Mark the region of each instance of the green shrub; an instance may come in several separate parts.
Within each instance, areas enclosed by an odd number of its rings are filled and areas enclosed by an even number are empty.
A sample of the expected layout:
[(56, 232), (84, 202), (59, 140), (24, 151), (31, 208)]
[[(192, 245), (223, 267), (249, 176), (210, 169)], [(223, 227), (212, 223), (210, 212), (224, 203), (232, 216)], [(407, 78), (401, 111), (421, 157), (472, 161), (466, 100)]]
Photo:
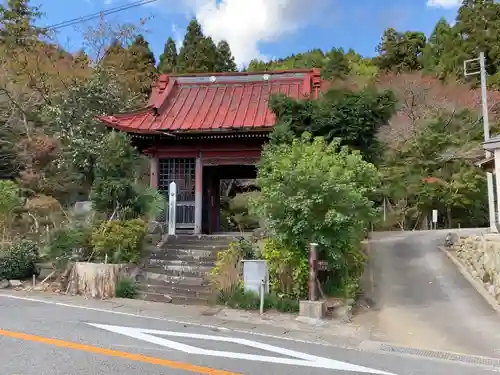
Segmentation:
[[(329, 262), (338, 286), (351, 284), (353, 279), (360, 276), (364, 262), (359, 246), (365, 235), (365, 228), (378, 214), (371, 197), (379, 185), (378, 172), (374, 165), (365, 161), (359, 152), (340, 145), (340, 140), (335, 140), (330, 143), (319, 137), (313, 138), (307, 133), (300, 138), (294, 139), (288, 144), (267, 143), (264, 149), (258, 171), (258, 184), (262, 192), (252, 201), (252, 208), (266, 223), (270, 232), (283, 244), (285, 250), (263, 256), (270, 262), (271, 269), (275, 265), (274, 275), (288, 275), (278, 268), (286, 265), (291, 283), (302, 287), (303, 283), (294, 283), (298, 279), (303, 280), (307, 267), (307, 248), (311, 242), (318, 243), (322, 259)], [(305, 290), (294, 291), (293, 297), (304, 295)], [(290, 294), (290, 288), (286, 287), (285, 292)]]
[(116, 220), (104, 222), (93, 231), (91, 235), (91, 243), (95, 253), (99, 258), (103, 259), (107, 256), (111, 263), (136, 263), (140, 261), (143, 255), (143, 248), (144, 242), (147, 232), (147, 226), (146, 222), (140, 219), (134, 219), (132, 220)]
[[(258, 294), (252, 291), (245, 291), (241, 285), (236, 285), (235, 287), (219, 294), (218, 303), (223, 304), (234, 309), (257, 310), (260, 308), (260, 298)], [(287, 313), (295, 313), (299, 311), (299, 300), (291, 298), (274, 293), (264, 295), (264, 310), (275, 310)]]
[(307, 296), (308, 286), (308, 261), (307, 252), (287, 248), (282, 242), (276, 239), (267, 238), (264, 242), (262, 248), (262, 256), (267, 262), (269, 273), (270, 287), (273, 292), (293, 298), (301, 298)]
[(49, 258), (51, 260), (55, 262), (58, 268), (64, 267), (67, 263), (76, 253), (78, 259), (82, 259), (89, 255), (91, 231), (85, 227), (78, 227), (74, 228), (66, 228), (53, 231), (50, 235), (46, 250), (46, 254)]
[(23, 279), (31, 277), (34, 274), (38, 274), (36, 263), (39, 257), (38, 247), (36, 243), (28, 240), (20, 240), (14, 242), (3, 250), (0, 256), (0, 280), (5, 279)]
[(249, 211), (249, 207), (250, 201), (258, 196), (259, 192), (250, 192), (242, 193), (235, 195), (229, 202), (229, 211), (231, 218), (237, 226), (240, 231), (243, 231), (247, 229), (256, 229), (259, 225), (259, 221), (258, 216), (254, 215)]
[(115, 296), (119, 298), (126, 298), (133, 299), (137, 298), (139, 292), (138, 289), (138, 285), (135, 280), (134, 280), (130, 278), (121, 278), (116, 285)]

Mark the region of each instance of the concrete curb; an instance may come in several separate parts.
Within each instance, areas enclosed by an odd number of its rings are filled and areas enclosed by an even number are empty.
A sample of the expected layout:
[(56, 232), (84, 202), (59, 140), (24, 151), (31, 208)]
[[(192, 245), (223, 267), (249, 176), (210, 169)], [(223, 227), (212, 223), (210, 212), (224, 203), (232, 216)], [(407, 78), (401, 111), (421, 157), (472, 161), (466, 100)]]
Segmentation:
[(471, 275), (465, 267), (459, 260), (459, 259), (455, 256), (443, 246), (438, 246), (439, 249), (455, 264), (459, 271), (464, 277), (477, 291), (485, 300), (496, 312), (500, 313), (500, 306), (499, 304), (492, 295), (490, 295), (483, 285)]

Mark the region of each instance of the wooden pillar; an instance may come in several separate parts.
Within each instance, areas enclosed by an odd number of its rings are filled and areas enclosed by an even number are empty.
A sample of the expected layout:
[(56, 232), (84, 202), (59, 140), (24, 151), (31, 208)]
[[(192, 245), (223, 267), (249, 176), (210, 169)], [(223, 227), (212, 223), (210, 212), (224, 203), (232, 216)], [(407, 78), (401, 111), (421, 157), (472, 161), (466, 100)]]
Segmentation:
[(150, 158), (150, 186), (156, 188), (158, 188), (159, 182), (159, 160), (157, 156), (151, 155)]
[(201, 157), (201, 153), (196, 159), (195, 166), (195, 213), (194, 234), (201, 234), (202, 230), (202, 216), (203, 188), (203, 167)]

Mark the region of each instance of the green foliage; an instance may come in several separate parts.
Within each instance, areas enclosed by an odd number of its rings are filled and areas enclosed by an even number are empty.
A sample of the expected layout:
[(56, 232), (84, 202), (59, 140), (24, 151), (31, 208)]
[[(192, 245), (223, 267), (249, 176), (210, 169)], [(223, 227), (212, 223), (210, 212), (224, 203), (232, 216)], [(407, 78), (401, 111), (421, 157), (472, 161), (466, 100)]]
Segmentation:
[(88, 227), (78, 226), (76, 227), (62, 228), (51, 232), (46, 249), (46, 254), (56, 265), (56, 267), (61, 268), (65, 267), (67, 263), (70, 259), (82, 259), (89, 255), (89, 250), (91, 247), (90, 241), (91, 231)]
[(248, 66), (247, 70), (251, 72), (293, 69), (301, 69), (320, 68), (323, 79), (350, 79), (363, 86), (373, 81), (378, 71), (377, 66), (368, 58), (364, 58), (353, 50), (349, 50), (347, 53), (341, 48), (332, 48), (329, 52), (324, 52), (319, 49), (314, 49), (304, 53), (297, 53), (285, 58), (267, 61), (252, 60)]
[(177, 62), (177, 71), (181, 73), (199, 73), (214, 72), (217, 61), (217, 54), (216, 47), (211, 37), (204, 37), (201, 26), (197, 20), (193, 19), (189, 24), (180, 50)]
[(391, 27), (384, 31), (381, 42), (377, 48), (379, 55), (375, 60), (378, 67), (383, 70), (408, 71), (420, 70), (422, 66), (421, 60), (422, 52), (426, 44), (426, 38), (424, 33), (409, 31), (403, 33), (399, 32)]
[(91, 78), (83, 84), (79, 82), (68, 88), (68, 92), (58, 98), (54, 98), (43, 108), (43, 119), (51, 126), (54, 133), (58, 134), (63, 146), (63, 151), (55, 164), (65, 165), (79, 173), (82, 184), (90, 186), (93, 181), (94, 167), (105, 146), (107, 130), (105, 126), (97, 121), (95, 117), (124, 111), (135, 105), (136, 100), (119, 82), (112, 72), (98, 66), (93, 70)]
[(215, 72), (233, 72), (237, 71), (237, 67), (233, 56), (231, 52), (229, 44), (225, 40), (221, 40), (217, 45), (216, 50), (216, 59)]
[(436, 25), (432, 33), (428, 39), (425, 47), (423, 51), (422, 61), (423, 67), (426, 72), (434, 73), (443, 78), (448, 67), (442, 65), (445, 64), (446, 55), (451, 48), (450, 42), (452, 41), (452, 29), (448, 22), (443, 18), (441, 18)]
[(241, 280), (241, 272), (240, 261), (243, 259), (253, 259), (253, 251), (251, 243), (243, 239), (239, 241), (234, 241), (230, 243), (227, 250), (218, 252), (215, 264), (209, 274), (210, 284), (213, 290), (218, 293), (226, 294), (234, 288)]
[(20, 190), (17, 184), (12, 181), (8, 180), (0, 180), (0, 221), (3, 225), (7, 225), (11, 223), (13, 215), (15, 215), (16, 210), (23, 206), (23, 200), (20, 194)]
[(230, 219), (235, 222), (239, 230), (242, 231), (249, 229), (256, 229), (259, 225), (259, 218), (251, 213), (249, 209), (250, 200), (256, 197), (260, 193), (256, 192), (247, 192), (235, 195), (229, 202), (229, 207)]
[(171, 37), (169, 37), (164, 47), (164, 52), (160, 55), (158, 67), (158, 71), (163, 74), (173, 73), (176, 69), (178, 56), (177, 49), (175, 42)]
[(269, 228), (278, 241), (286, 248), (302, 253), (302, 260), (306, 260), (308, 244), (312, 242), (318, 243), (323, 252), (323, 256), (332, 266), (340, 284), (362, 268), (359, 244), (364, 237), (364, 231), (369, 222), (378, 214), (369, 196), (377, 189), (379, 182), (376, 168), (371, 164), (363, 160), (359, 152), (352, 152), (346, 146), (340, 147), (339, 140), (329, 144), (319, 137), (313, 139), (306, 133), (302, 138), (293, 140), (292, 144), (269, 144), (265, 146), (258, 170), (258, 184), (261, 188), (261, 193), (254, 202), (255, 213), (265, 219)]
[(484, 172), (474, 165), (474, 161), (482, 156), (482, 130), (470, 112), (465, 111), (457, 114), (443, 114), (422, 127), (400, 148), (388, 154), (381, 172), (384, 183), (382, 194), (388, 198), (391, 209), (398, 218), (399, 226), (405, 228), (409, 225), (415, 225), (430, 215), (432, 208), (446, 214), (446, 224), (449, 228), (458, 220), (462, 226), (480, 226), (487, 223), (486, 210), (486, 185)]
[(149, 44), (142, 35), (138, 35), (127, 49), (126, 58), (123, 66), (128, 75), (133, 76), (130, 87), (133, 92), (140, 93), (147, 99), (150, 93), (152, 85), (156, 78), (156, 61), (153, 53), (150, 48)]
[(27, 240), (18, 240), (8, 246), (0, 251), (0, 280), (7, 279), (7, 280), (16, 279), (25, 279), (30, 277), (34, 274), (39, 274), (36, 265), (39, 256), (37, 243)]
[(30, 4), (30, 0), (9, 0), (0, 5), (0, 24), (3, 26), (0, 29), (0, 43), (8, 46), (12, 48), (18, 46), (25, 46), (30, 41), (46, 34), (46, 31), (41, 28), (35, 26), (35, 22), (42, 16), (39, 6), (34, 6)]
[[(218, 303), (223, 304), (234, 309), (257, 310), (260, 308), (260, 298), (258, 294), (252, 291), (244, 290), (241, 286), (237, 286), (223, 294), (219, 295)], [(282, 296), (275, 293), (271, 293), (264, 296), (264, 309), (267, 310), (273, 309), (281, 312), (290, 313), (297, 313), (299, 310), (299, 300), (290, 298), (286, 296)]]
[(115, 220), (104, 222), (93, 231), (91, 235), (91, 243), (96, 255), (101, 259), (108, 257), (110, 263), (136, 263), (140, 261), (143, 255), (143, 245), (147, 232), (147, 225), (142, 219), (134, 219), (132, 220)]
[(121, 278), (118, 282), (116, 286), (115, 293), (115, 297), (119, 298), (123, 298), (134, 299), (138, 297), (139, 291), (139, 287), (136, 281), (130, 278)]
[(127, 219), (155, 215), (164, 207), (164, 200), (156, 189), (145, 187), (135, 183), (140, 163), (140, 155), (131, 145), (131, 141), (128, 135), (124, 133), (111, 132), (104, 138), (102, 147), (95, 165), (95, 177), (90, 196), (96, 210), (110, 217), (113, 213), (122, 219)]
[(376, 161), (380, 154), (380, 146), (377, 139), (377, 132), (382, 125), (386, 124), (395, 112), (396, 100), (392, 92), (386, 91), (382, 93), (367, 88), (357, 92), (342, 90), (331, 90), (325, 93), (320, 100), (295, 100), (282, 95), (274, 96), (269, 104), (277, 118), (277, 129), (271, 139), (276, 143), (289, 143), (294, 137), (299, 136), (305, 132), (309, 132), (314, 136), (323, 136), (327, 142), (339, 137), (343, 145), (347, 145), (360, 151), (368, 161)]
[(270, 287), (272, 291), (281, 295), (289, 296), (298, 299), (307, 297), (308, 283), (308, 260), (307, 253), (301, 249), (295, 249), (287, 248), (283, 243), (276, 239), (266, 239), (263, 244), (262, 249), (262, 256), (267, 262), (269, 273)]

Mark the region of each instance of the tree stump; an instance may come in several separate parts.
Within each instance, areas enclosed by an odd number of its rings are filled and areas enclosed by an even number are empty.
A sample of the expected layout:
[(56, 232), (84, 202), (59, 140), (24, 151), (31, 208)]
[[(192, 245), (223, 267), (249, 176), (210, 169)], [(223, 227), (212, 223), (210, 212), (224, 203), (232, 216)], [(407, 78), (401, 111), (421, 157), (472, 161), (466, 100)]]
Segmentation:
[(129, 265), (125, 264), (110, 264), (98, 263), (76, 262), (73, 267), (70, 278), (70, 285), (68, 285), (68, 291), (74, 295), (83, 295), (88, 297), (104, 299), (114, 297), (117, 283), (119, 279), (127, 274), (129, 270)]

